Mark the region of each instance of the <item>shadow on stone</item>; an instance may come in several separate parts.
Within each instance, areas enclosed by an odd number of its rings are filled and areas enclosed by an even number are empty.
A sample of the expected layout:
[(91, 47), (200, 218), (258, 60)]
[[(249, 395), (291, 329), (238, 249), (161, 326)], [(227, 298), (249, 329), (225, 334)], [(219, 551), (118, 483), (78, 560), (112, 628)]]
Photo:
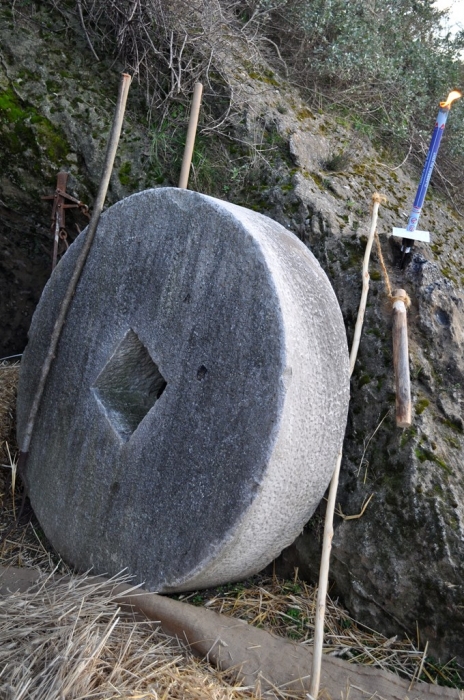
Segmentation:
[(163, 393), (167, 384), (157, 365), (152, 359), (147, 350), (134, 332), (130, 330), (110, 358), (97, 379), (93, 391), (96, 398), (114, 430), (124, 442), (128, 441), (135, 430)]

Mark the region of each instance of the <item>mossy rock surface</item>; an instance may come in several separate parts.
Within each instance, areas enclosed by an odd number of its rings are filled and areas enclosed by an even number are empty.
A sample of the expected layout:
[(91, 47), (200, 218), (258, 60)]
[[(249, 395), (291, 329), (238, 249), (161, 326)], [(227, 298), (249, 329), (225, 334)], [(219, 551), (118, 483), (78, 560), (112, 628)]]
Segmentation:
[[(0, 4), (0, 241), (2, 248), (0, 287), (0, 313), (5, 320), (0, 345), (0, 357), (22, 352), (31, 316), (51, 269), (51, 203), (42, 199), (55, 191), (57, 174), (61, 170), (68, 172), (68, 192), (91, 207), (98, 188), (119, 82), (119, 67), (102, 62), (97, 72), (86, 54), (85, 37), (72, 30), (72, 17), (67, 22), (66, 40), (61, 32), (66, 26), (64, 19), (45, 5), (15, 15), (6, 4)], [(119, 177), (115, 169), (106, 201), (110, 203), (148, 184), (144, 170), (147, 135), (146, 119), (131, 119), (140, 98), (135, 89), (130, 102), (118, 152), (117, 168), (131, 166), (130, 176)], [(77, 235), (76, 224), (82, 229), (87, 220), (68, 211), (67, 220), (70, 241)]]

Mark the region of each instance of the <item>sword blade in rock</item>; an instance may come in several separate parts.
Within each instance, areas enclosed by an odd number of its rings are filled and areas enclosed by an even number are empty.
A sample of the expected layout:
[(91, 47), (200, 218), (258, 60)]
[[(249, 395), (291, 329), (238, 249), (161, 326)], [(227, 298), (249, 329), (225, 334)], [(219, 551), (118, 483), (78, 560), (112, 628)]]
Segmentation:
[(393, 235), (402, 238), (402, 248), (403, 255), (402, 265), (403, 267), (404, 257), (409, 252), (415, 240), (426, 242), (430, 242), (430, 234), (426, 231), (418, 231), (417, 227), (422, 208), (437, 156), (438, 151), (452, 103), (463, 96), (459, 91), (455, 90), (450, 92), (446, 101), (440, 103), (440, 107), (436, 121), (424, 167), (408, 223), (406, 228), (393, 228)]

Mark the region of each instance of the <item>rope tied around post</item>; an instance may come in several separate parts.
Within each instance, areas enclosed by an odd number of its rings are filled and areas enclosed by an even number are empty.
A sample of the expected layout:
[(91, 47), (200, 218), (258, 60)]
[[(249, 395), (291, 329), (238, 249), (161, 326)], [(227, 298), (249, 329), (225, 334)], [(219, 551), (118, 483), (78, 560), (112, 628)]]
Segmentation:
[(392, 311), (393, 321), (392, 325), (393, 345), (393, 359), (395, 379), (396, 407), (396, 423), (397, 427), (405, 428), (411, 426), (412, 420), (411, 415), (412, 411), (410, 381), (408, 340), (407, 319), (407, 309), (410, 304), (409, 297), (404, 289), (396, 289), (391, 297), (392, 303)]
[(375, 238), (377, 251), (383, 276), (386, 288), (387, 288), (387, 295), (393, 307), (395, 301), (403, 301), (407, 310), (411, 305), (411, 299), (405, 290), (401, 290), (401, 294), (397, 297), (397, 290), (393, 293), (389, 276), (384, 259), (380, 243), (380, 240), (377, 231), (375, 231)]
[(371, 213), (373, 210), (375, 202), (376, 203), (380, 204), (384, 204), (388, 202), (386, 195), (380, 194), (382, 193), (375, 192), (372, 196), (372, 200)]
[(390, 279), (386, 267), (381, 248), (379, 237), (376, 231), (375, 237), (378, 255), (387, 292), (387, 296), (392, 306), (393, 361), (395, 378), (396, 410), (396, 421), (397, 427), (410, 427), (412, 421), (411, 416), (412, 410), (410, 384), (407, 318), (407, 310), (411, 305), (411, 300), (405, 289), (398, 289), (392, 290)]
[[(409, 296), (406, 291), (401, 289), (402, 290), (395, 290), (395, 293), (393, 294), (389, 297), (393, 306), (396, 301), (400, 301), (404, 303), (404, 304), (407, 309), (409, 308), (411, 304), (411, 300)], [(401, 292), (401, 294), (398, 293)]]
[[(366, 305), (369, 283), (369, 262), (372, 245), (375, 237), (388, 297), (393, 305), (393, 351), (395, 370), (397, 405), (396, 419), (398, 428), (411, 426), (411, 405), (409, 379), (409, 362), (407, 342), (406, 310), (411, 302), (405, 290), (397, 289), (393, 292), (381, 250), (376, 228), (379, 206), (387, 201), (386, 196), (375, 192), (372, 197), (372, 219), (363, 261), (362, 276), (362, 290), (350, 356), (350, 377), (353, 372), (358, 352)], [(309, 696), (312, 700), (316, 700), (319, 694), (324, 630), (325, 609), (332, 542), (334, 531), (333, 522), (342, 455), (342, 447), (340, 449), (330, 486), (325, 519), (316, 608), (312, 666), (311, 671)]]

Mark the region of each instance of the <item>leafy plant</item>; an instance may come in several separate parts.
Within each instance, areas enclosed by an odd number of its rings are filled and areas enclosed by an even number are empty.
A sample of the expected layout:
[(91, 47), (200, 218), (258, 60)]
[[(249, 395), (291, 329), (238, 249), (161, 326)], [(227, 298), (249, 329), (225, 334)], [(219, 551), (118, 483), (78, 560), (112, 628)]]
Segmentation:
[[(80, 22), (93, 54), (116, 58), (145, 85), (150, 114), (157, 110), (157, 121), (162, 124), (174, 107), (183, 107), (185, 118), (194, 82), (200, 80), (207, 86), (202, 111), (207, 131), (218, 130), (228, 134), (242, 119), (235, 96), (239, 91), (231, 76), (240, 65), (249, 76), (271, 87), (279, 84), (278, 76), (265, 64), (274, 58), (275, 68), (305, 89), (319, 111), (323, 106), (337, 110), (361, 137), (373, 139), (402, 157), (410, 151), (417, 164), (423, 164), (439, 101), (453, 88), (464, 87), (464, 68), (461, 53), (464, 47), (464, 30), (453, 36), (445, 31), (443, 23), (446, 13), (437, 9), (434, 0), (338, 0), (205, 0), (193, 3), (185, 0), (169, 3), (159, 0), (45, 0), (63, 14), (72, 14)], [(453, 107), (434, 174), (435, 182), (441, 182), (448, 193), (464, 200), (464, 98)], [(198, 147), (194, 176), (208, 179), (208, 144)], [(162, 152), (167, 145), (166, 130), (153, 149)], [(266, 142), (266, 148), (278, 148), (279, 144)]]
[[(344, 114), (359, 133), (403, 153), (406, 146), (412, 145), (411, 153), (422, 166), (440, 99), (444, 100), (450, 89), (464, 87), (464, 66), (461, 53), (464, 47), (464, 30), (453, 36), (442, 27), (447, 13), (437, 9), (433, 0), (353, 0), (349, 2), (340, 0), (250, 0), (248, 4), (263, 17), (261, 30), (278, 46), (279, 57), (286, 60), (290, 76), (306, 86), (308, 95)], [(434, 178), (439, 181), (441, 171), (453, 185), (452, 191), (457, 195), (462, 191), (464, 164), (464, 99), (453, 106)]]
[(347, 150), (343, 150), (334, 154), (328, 159), (325, 161), (324, 165), (326, 170), (333, 172), (341, 171), (348, 167), (351, 161), (351, 155)]

